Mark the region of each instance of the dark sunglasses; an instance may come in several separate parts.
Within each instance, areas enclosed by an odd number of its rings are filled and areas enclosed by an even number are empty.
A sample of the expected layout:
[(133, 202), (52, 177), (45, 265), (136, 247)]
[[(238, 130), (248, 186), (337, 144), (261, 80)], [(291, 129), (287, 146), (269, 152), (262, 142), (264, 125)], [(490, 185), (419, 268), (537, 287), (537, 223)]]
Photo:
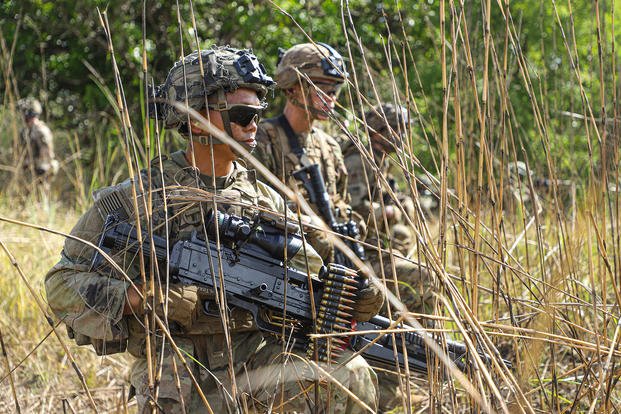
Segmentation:
[(341, 83), (323, 82), (317, 81), (313, 81), (314, 85), (324, 94), (331, 97), (337, 97), (339, 93), (340, 89), (342, 85)]
[(215, 106), (209, 105), (209, 110), (222, 111), (228, 111), (229, 122), (235, 123), (243, 127), (246, 127), (254, 121), (258, 122), (262, 115), (263, 111), (267, 108), (267, 104), (262, 104), (259, 106), (235, 104), (221, 108)]

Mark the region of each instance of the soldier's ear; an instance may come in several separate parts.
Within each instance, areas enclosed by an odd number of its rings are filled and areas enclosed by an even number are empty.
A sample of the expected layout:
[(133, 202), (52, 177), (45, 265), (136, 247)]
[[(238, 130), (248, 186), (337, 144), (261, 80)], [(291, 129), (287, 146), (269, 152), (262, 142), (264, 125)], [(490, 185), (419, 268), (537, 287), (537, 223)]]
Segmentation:
[(288, 98), (296, 97), (300, 95), (301, 93), (301, 88), (299, 84), (296, 84), (290, 88), (285, 90), (285, 96)]

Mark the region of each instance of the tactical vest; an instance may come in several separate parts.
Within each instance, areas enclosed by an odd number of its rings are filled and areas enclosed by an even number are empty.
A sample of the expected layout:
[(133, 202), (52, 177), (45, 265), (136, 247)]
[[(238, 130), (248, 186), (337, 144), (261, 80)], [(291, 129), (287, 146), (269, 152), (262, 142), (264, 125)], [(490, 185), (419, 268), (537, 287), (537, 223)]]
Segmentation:
[[(193, 231), (203, 231), (202, 215), (213, 207), (212, 201), (185, 201), (181, 199), (195, 188), (202, 190), (201, 195), (216, 193), (218, 210), (250, 218), (256, 214), (258, 205), (274, 208), (272, 204), (258, 189), (254, 170), (247, 170), (237, 163), (229, 176), (217, 178), (215, 192), (212, 183), (212, 178), (200, 175), (196, 169), (189, 165), (185, 159), (183, 150), (172, 154), (168, 157), (152, 160), (151, 167), (152, 213), (154, 233), (165, 238), (168, 229), (168, 238), (171, 245), (179, 240), (188, 239)], [(219, 317), (201, 315), (197, 324), (198, 328), (189, 332), (175, 334), (193, 339), (199, 358), (212, 369), (225, 365), (224, 338), (222, 324)], [(131, 187), (131, 179), (118, 185), (101, 189), (94, 193), (95, 205), (104, 219), (112, 211), (125, 210), (129, 220), (134, 217)], [(139, 320), (131, 316), (126, 318), (129, 332), (129, 337), (126, 350), (137, 358), (144, 357), (144, 329)], [(231, 332), (240, 332), (256, 330), (252, 317), (245, 312), (234, 310), (230, 314)], [(91, 343), (99, 355), (116, 353), (125, 351), (125, 347), (81, 336), (75, 340), (79, 345)], [(143, 217), (143, 196), (138, 194), (139, 216)], [(148, 176), (145, 170), (140, 174), (146, 186)], [(130, 276), (138, 274), (137, 267), (132, 266)], [(164, 204), (164, 193), (168, 202)], [(168, 218), (168, 226), (163, 226)]]
[[(379, 198), (382, 197), (385, 206), (391, 205), (396, 207), (394, 201), (382, 187), (378, 187), (372, 167), (362, 156), (354, 144), (349, 141), (343, 148), (346, 167), (350, 173), (348, 187), (351, 199), (351, 206), (363, 217), (367, 217), (368, 234), (366, 242), (372, 245), (377, 245), (377, 238), (371, 220), (371, 215), (375, 214), (375, 210), (380, 209)], [(396, 217), (388, 220), (389, 231), (386, 230), (383, 219), (378, 216), (377, 224), (382, 247), (387, 249), (389, 240), (394, 249), (405, 255), (411, 245), (413, 235), (400, 211)], [(390, 171), (390, 164), (387, 159), (379, 167), (382, 175), (388, 182), (408, 216), (413, 219), (416, 215), (412, 198), (397, 190), (395, 177)], [(373, 203), (369, 199), (369, 188), (367, 188), (367, 181), (364, 175), (363, 162), (369, 179), (369, 185)], [(375, 257), (375, 249), (368, 249), (369, 258)]]
[[(329, 195), (334, 206), (341, 208), (346, 199), (345, 188), (339, 188), (339, 180), (348, 175), (342, 163), (338, 159), (340, 152), (338, 145), (328, 134), (314, 127), (310, 133), (298, 135), (299, 143), (303, 149), (307, 158), (310, 163), (319, 165)], [(278, 118), (264, 120), (261, 124), (264, 133), (258, 135), (258, 139), (265, 141), (258, 144), (265, 147), (265, 157), (270, 158), (272, 172), (291, 188), (298, 188), (304, 198), (308, 199), (305, 189), (290, 174), (302, 167), (299, 155), (289, 142), (287, 135)]]
[[(213, 203), (209, 201), (200, 202), (175, 200), (182, 192), (182, 188), (198, 188), (210, 194), (214, 194), (211, 177), (200, 175), (193, 167), (188, 165), (183, 152), (179, 151), (172, 154), (168, 157), (162, 157), (162, 161), (154, 160), (151, 170), (152, 175), (153, 189), (167, 189), (167, 196), (173, 200), (168, 203), (168, 214), (165, 214), (162, 190), (156, 192), (157, 197), (154, 201), (153, 216), (155, 226), (162, 224), (168, 215), (169, 220), (169, 239), (175, 240), (187, 238), (192, 231), (202, 229), (202, 215), (213, 207)], [(247, 170), (239, 164), (235, 164), (235, 169), (229, 176), (216, 178), (216, 189), (218, 210), (228, 213), (250, 218), (254, 216), (261, 197), (257, 187), (256, 175), (254, 170)], [(245, 203), (243, 207), (238, 203)]]

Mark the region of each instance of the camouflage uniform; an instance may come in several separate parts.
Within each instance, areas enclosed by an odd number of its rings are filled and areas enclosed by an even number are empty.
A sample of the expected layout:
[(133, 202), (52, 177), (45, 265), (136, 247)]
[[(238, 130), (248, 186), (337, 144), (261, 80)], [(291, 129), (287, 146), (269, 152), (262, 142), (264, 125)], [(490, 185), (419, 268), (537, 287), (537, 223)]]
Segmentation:
[[(318, 128), (313, 128), (310, 133), (298, 134), (299, 143), (304, 149), (311, 164), (318, 163), (330, 198), (334, 208), (338, 208), (343, 218), (350, 207), (347, 201), (347, 172), (339, 145), (331, 136)], [(254, 154), (267, 168), (291, 188), (297, 189), (304, 198), (309, 200), (305, 189), (291, 174), (302, 167), (298, 158), (290, 148), (286, 134), (276, 118), (261, 121), (257, 135), (257, 147)], [(310, 242), (326, 262), (330, 260), (332, 253), (332, 247), (319, 232), (312, 232), (309, 237)], [(321, 217), (315, 205), (311, 205), (315, 213)]]
[(20, 134), (22, 145), (25, 151), (24, 160), (22, 166), (26, 171), (31, 171), (44, 183), (48, 183), (58, 170), (58, 162), (55, 157), (52, 132), (46, 124), (38, 118), (42, 110), (41, 105), (37, 100), (31, 99), (23, 99), (18, 104), (29, 124), (22, 129)]
[[(130, 377), (141, 411), (151, 412), (148, 404), (153, 394), (148, 385), (145, 333), (141, 316), (123, 314), (129, 283), (114, 272), (95, 271), (89, 266), (95, 251), (82, 243), (69, 238), (65, 243), (60, 262), (51, 269), (45, 280), (48, 302), (54, 313), (72, 329), (79, 344), (92, 343), (98, 352), (106, 354), (126, 350), (136, 358)], [(216, 187), (212, 188), (212, 178), (201, 174), (187, 163), (183, 152), (177, 152), (152, 162), (151, 183), (145, 170), (141, 173), (145, 188), (152, 188), (153, 205), (151, 218), (155, 234), (168, 238), (170, 246), (179, 240), (188, 239), (192, 232), (203, 229), (203, 213), (213, 205), (207, 200), (203, 203), (174, 200), (169, 196), (182, 188), (197, 188), (217, 194), (219, 210), (246, 217), (254, 216), (257, 206), (282, 213), (286, 211), (285, 203), (278, 194), (256, 179), (253, 171), (248, 171), (236, 162), (229, 176), (216, 178)], [(277, 390), (284, 390), (284, 399), (289, 404), (276, 410), (307, 411), (309, 407), (304, 398), (292, 398), (300, 393), (300, 387), (309, 385), (310, 371), (303, 368), (305, 360), (295, 356), (280, 376), (282, 347), (276, 338), (258, 331), (249, 313), (234, 307), (230, 312), (232, 360), (240, 397), (246, 400), (248, 405), (260, 411)], [(214, 412), (239, 411), (241, 401), (231, 401), (226, 341), (220, 318), (201, 313), (196, 321), (185, 330), (171, 321), (171, 333), (177, 346), (193, 358), (186, 358)], [(161, 350), (161, 335), (155, 330), (157, 345), (152, 348), (156, 353), (155, 360), (162, 358), (162, 375), (157, 388), (157, 406), (165, 413), (199, 413), (207, 411), (193, 386), (189, 375), (168, 344)], [(133, 179), (101, 190), (94, 193), (95, 205), (82, 216), (72, 231), (73, 236), (96, 244), (100, 236), (104, 219), (112, 206), (121, 206), (131, 219), (137, 215), (141, 222), (146, 218), (142, 207), (134, 215), (131, 199)], [(362, 357), (358, 356), (334, 370), (334, 377), (372, 409), (376, 409), (376, 376)], [(361, 412), (365, 411), (335, 385), (331, 385), (331, 399), (321, 398), (322, 403), (330, 402), (330, 412)], [(305, 270), (307, 262), (312, 276), (316, 277), (322, 259), (309, 246), (306, 257), (299, 253), (291, 259), (290, 266)], [(133, 281), (140, 282), (140, 275), (137, 259), (122, 256), (114, 258)], [(140, 194), (137, 183), (138, 206), (142, 205), (148, 194)], [(169, 197), (165, 210), (163, 193)], [(160, 275), (166, 275), (165, 269), (160, 269)], [(178, 374), (179, 384), (175, 373), (175, 364)], [(283, 380), (274, 384), (274, 378)], [(325, 393), (326, 385), (319, 389)]]
[[(402, 256), (407, 256), (414, 241), (414, 234), (402, 212), (382, 188), (378, 188), (374, 172), (370, 163), (364, 160), (355, 145), (350, 141), (343, 145), (344, 161), (349, 174), (348, 188), (351, 198), (351, 206), (363, 217), (369, 217), (369, 230), (366, 242), (373, 245), (379, 244), (383, 250), (388, 250), (389, 244), (393, 252)], [(426, 272), (421, 273), (419, 266), (393, 255), (398, 279), (411, 285), (415, 289), (404, 290), (403, 300), (411, 311), (423, 313), (430, 310), (431, 293), (429, 287), (430, 282)], [(397, 190), (396, 183), (399, 179), (391, 173), (388, 157), (382, 163), (377, 155), (375, 159), (379, 166), (380, 172), (390, 185), (411, 221), (415, 219), (415, 204), (411, 197)], [(368, 249), (369, 261), (378, 275), (382, 273), (381, 264), (383, 264), (384, 273), (388, 280), (393, 276), (390, 253), (382, 253), (381, 261), (377, 250)], [(365, 117), (372, 133), (376, 132), (387, 135), (386, 120), (373, 111), (369, 111)], [(405, 127), (399, 125), (398, 112), (392, 104), (385, 104), (383, 110), (391, 127), (395, 132)], [(394, 215), (386, 220), (390, 231), (386, 231), (382, 207), (378, 197), (383, 197), (384, 206), (394, 206)], [(374, 234), (371, 215), (375, 216), (378, 234)], [(365, 170), (368, 177), (371, 196), (374, 201), (370, 201), (365, 176)]]
[[(359, 150), (350, 140), (343, 144), (344, 161), (349, 175), (348, 189), (351, 196), (351, 206), (363, 217), (369, 217), (367, 243), (375, 246), (379, 245), (382, 249), (387, 250), (392, 246), (393, 255), (386, 251), (380, 255), (377, 249), (367, 248), (368, 261), (378, 275), (384, 274), (389, 284), (393, 279), (393, 259), (398, 281), (404, 281), (414, 289), (410, 289), (400, 286), (401, 299), (410, 311), (421, 313), (430, 312), (432, 297), (428, 273), (415, 264), (398, 256), (407, 256), (414, 240), (414, 235), (402, 212), (388, 196), (384, 197), (387, 192), (378, 187), (374, 171), (369, 161), (364, 160)], [(379, 371), (380, 397), (379, 407), (381, 411), (389, 411), (402, 404), (402, 392), (397, 375), (386, 371)], [(377, 155), (375, 159), (382, 175), (391, 186), (406, 214), (413, 220), (415, 216), (415, 206), (411, 197), (397, 190), (396, 185), (397, 178), (390, 172), (390, 164), (387, 156), (383, 163)], [(370, 110), (365, 117), (372, 133), (386, 131), (386, 120)], [(392, 129), (396, 132), (401, 128), (394, 105), (386, 104), (383, 111)], [(390, 231), (386, 230), (382, 205), (378, 199), (383, 196), (384, 206), (394, 206), (394, 215), (386, 220)], [(368, 178), (371, 196), (374, 201), (370, 201), (365, 170)], [(372, 214), (377, 224), (377, 234), (372, 223)], [(385, 151), (390, 151), (390, 147), (386, 144)]]
[[(303, 167), (314, 164), (318, 164), (333, 209), (337, 210), (341, 218), (347, 218), (348, 211), (353, 211), (348, 203), (347, 184), (347, 174), (342, 153), (338, 142), (324, 131), (312, 125), (309, 131), (296, 134), (292, 129), (287, 134), (287, 129), (291, 127), (284, 114), (279, 117), (265, 120), (260, 123), (257, 135), (257, 147), (254, 156), (284, 183), (301, 194), (305, 199), (310, 200), (302, 183), (292, 176), (293, 172)], [(344, 68), (341, 56), (331, 47), (322, 43), (315, 44), (301, 44), (294, 46), (280, 56), (276, 76), (278, 87), (288, 92), (299, 86), (303, 94), (304, 103), (292, 95), (288, 95), (288, 103), (304, 110), (304, 114), (310, 119), (316, 119), (318, 110), (312, 102), (311, 94), (316, 93), (306, 79), (302, 81), (302, 75), (306, 75), (315, 86), (327, 82), (328, 87), (340, 85), (347, 75)], [(332, 261), (334, 250), (321, 231), (309, 233), (308, 238), (311, 244), (320, 254), (325, 261)], [(315, 213), (321, 217), (316, 205), (311, 205)], [(379, 300), (376, 312), (382, 304)]]
[[(364, 161), (359, 151), (352, 142), (346, 142), (343, 146), (344, 163), (349, 174), (348, 187), (352, 208), (363, 217), (369, 217), (369, 233), (373, 233), (370, 213), (373, 214), (377, 223), (381, 239), (390, 241), (394, 250), (406, 256), (413, 241), (413, 236), (406, 221), (401, 212), (396, 206), (385, 191), (378, 189), (374, 171), (369, 163)], [(390, 166), (387, 158), (379, 167), (382, 175), (389, 184), (410, 218), (414, 220), (415, 210), (413, 199), (401, 192), (396, 189), (396, 178), (390, 171)], [(373, 200), (379, 200), (379, 197), (384, 197), (384, 205), (394, 205), (396, 210), (394, 217), (388, 218), (388, 225), (392, 232), (388, 239), (384, 227), (382, 204), (378, 201), (369, 201), (367, 182), (365, 178), (365, 170), (367, 175)], [(372, 243), (374, 239), (368, 239), (367, 242)]]
[[(286, 51), (281, 51), (277, 68), (276, 77), (278, 87), (286, 92), (298, 86), (303, 90), (305, 102), (300, 102), (298, 98), (289, 97), (288, 102), (304, 109), (305, 116), (314, 119), (319, 111), (312, 105), (310, 96), (318, 84), (328, 82), (338, 88), (347, 77), (342, 58), (339, 53), (330, 46), (323, 43), (306, 43), (296, 45)], [(311, 126), (310, 131), (295, 134), (300, 148), (304, 151), (308, 164), (318, 164), (333, 208), (339, 213), (340, 218), (346, 218), (351, 208), (347, 199), (347, 173), (339, 144), (334, 138), (316, 126)], [(256, 157), (273, 173), (292, 189), (297, 189), (305, 199), (309, 199), (303, 186), (291, 174), (303, 166), (299, 156), (291, 146), (283, 122), (289, 123), (282, 114), (280, 117), (265, 120), (260, 123), (257, 138)], [(309, 240), (325, 261), (332, 261), (333, 247), (321, 232), (309, 233)], [(302, 76), (308, 76), (315, 85), (310, 84)], [(315, 205), (311, 205), (315, 213), (321, 217)]]
[[(104, 275), (90, 270), (89, 265), (94, 251), (81, 243), (67, 238), (60, 262), (46, 275), (46, 287), (49, 303), (55, 314), (77, 333), (98, 340), (105, 341), (107, 347), (116, 348), (118, 344), (127, 342), (127, 351), (137, 358), (130, 377), (141, 407), (145, 404), (149, 396), (144, 329), (139, 318), (122, 315), (128, 282), (111, 275)], [(218, 406), (223, 410), (227, 402), (212, 375), (227, 384), (227, 361), (224, 336), (219, 318), (201, 315), (188, 332), (174, 332), (174, 339), (178, 346), (198, 361), (193, 367), (213, 409), (219, 413)], [(218, 178), (215, 193), (233, 202), (242, 201), (248, 203), (243, 208), (234, 204), (219, 204), (219, 208), (231, 214), (250, 216), (255, 212), (254, 205), (281, 212), (286, 208), (282, 199), (272, 189), (254, 179), (254, 173), (236, 164), (234, 170), (228, 177)], [(270, 358), (277, 358), (282, 349), (275, 339), (264, 335), (255, 328), (250, 314), (237, 310), (231, 314), (233, 352), (239, 381), (247, 382), (245, 371), (261, 367)], [(131, 184), (129, 180), (116, 186), (100, 190), (95, 194), (96, 204), (78, 222), (70, 234), (97, 244), (103, 225), (103, 217), (97, 209), (108, 200), (120, 194), (126, 199), (130, 196)], [(174, 203), (169, 206), (169, 243), (188, 238), (192, 231), (202, 229), (200, 204), (194, 203)], [(375, 406), (375, 374), (359, 356), (339, 370), (344, 386), (364, 398), (360, 390), (368, 394), (367, 405)], [(181, 151), (163, 159), (162, 169), (166, 186), (196, 186), (196, 175), (186, 161)], [(173, 352), (167, 347), (164, 355), (163, 376), (159, 385), (159, 402), (166, 412), (180, 412), (179, 394), (172, 371)], [(177, 359), (183, 397), (188, 412), (203, 412), (202, 404), (193, 388), (189, 377)], [(277, 386), (266, 381), (268, 377), (260, 376), (253, 380), (250, 389), (255, 397), (270, 395), (272, 390), (260, 387)], [(337, 393), (333, 412), (358, 412), (359, 408), (342, 394)], [(156, 228), (163, 223), (165, 216), (159, 191), (154, 193), (153, 223)], [(311, 272), (315, 276), (322, 261), (309, 247), (308, 259)], [(213, 192), (211, 177), (199, 176), (199, 188)], [(156, 162), (152, 173), (154, 190), (165, 186), (158, 182), (159, 170)], [(289, 397), (298, 393), (298, 386), (293, 380), (285, 384)], [(305, 269), (304, 258), (299, 253), (290, 262), (295, 267)], [(130, 267), (129, 276), (138, 282), (139, 274), (135, 265), (124, 263), (124, 268)], [(305, 401), (294, 401), (287, 409), (305, 410)], [(276, 371), (279, 365), (262, 369)], [(164, 227), (160, 227), (159, 235), (164, 236)], [(199, 369), (199, 362), (208, 369)], [(144, 172), (143, 181), (148, 179)]]

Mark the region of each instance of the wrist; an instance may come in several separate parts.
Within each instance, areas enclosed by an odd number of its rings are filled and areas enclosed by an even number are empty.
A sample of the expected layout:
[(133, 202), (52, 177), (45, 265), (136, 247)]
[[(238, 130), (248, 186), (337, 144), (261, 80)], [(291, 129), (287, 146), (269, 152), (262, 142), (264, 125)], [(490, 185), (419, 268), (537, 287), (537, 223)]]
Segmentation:
[(123, 311), (123, 315), (136, 314), (142, 314), (143, 309), (141, 296), (139, 292), (135, 289), (140, 287), (140, 285), (136, 285), (136, 287), (132, 286), (129, 286), (126, 292), (126, 300)]

